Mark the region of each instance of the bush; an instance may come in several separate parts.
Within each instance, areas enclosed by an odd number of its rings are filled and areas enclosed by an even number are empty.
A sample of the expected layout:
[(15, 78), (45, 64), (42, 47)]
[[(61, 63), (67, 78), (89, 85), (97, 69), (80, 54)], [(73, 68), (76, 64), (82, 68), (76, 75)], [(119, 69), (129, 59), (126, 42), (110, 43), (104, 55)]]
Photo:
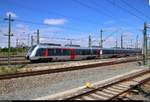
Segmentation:
[[(15, 48), (11, 47), (10, 50), (10, 55), (21, 55), (19, 54), (23, 55), (22, 54), (24, 55), (25, 52), (26, 54), (27, 49), (25, 48)], [(8, 48), (3, 48), (1, 49), (0, 50), (0, 55), (2, 55), (6, 56), (8, 53)]]
[[(26, 52), (26, 48), (10, 48), (10, 52), (15, 52), (13, 53), (18, 52)], [(8, 48), (2, 48), (4, 49), (0, 49), (0, 52), (8, 52)]]

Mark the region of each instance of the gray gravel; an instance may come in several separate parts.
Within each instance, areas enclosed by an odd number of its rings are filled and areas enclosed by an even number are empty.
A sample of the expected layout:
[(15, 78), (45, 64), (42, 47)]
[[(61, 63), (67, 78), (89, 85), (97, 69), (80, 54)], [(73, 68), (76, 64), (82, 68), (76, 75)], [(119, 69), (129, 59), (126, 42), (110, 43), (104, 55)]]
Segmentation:
[[(137, 87), (134, 90), (138, 91), (136, 92), (136, 93), (131, 91), (129, 94), (127, 94), (128, 100), (144, 100), (145, 102), (150, 102), (150, 81), (146, 83), (147, 85), (145, 86), (145, 85), (142, 85), (142, 86)], [(139, 92), (137, 93), (137, 92)]]
[(67, 72), (52, 74), (38, 76), (21, 78), (16, 79), (6, 80), (0, 81), (0, 99), (5, 100), (17, 100), (24, 99), (22, 100), (34, 99), (40, 97), (45, 96), (63, 91), (78, 87), (82, 86), (87, 82), (95, 82), (109, 78), (118, 75), (131, 71), (135, 69), (144, 68), (142, 67), (137, 66), (137, 63), (133, 62), (135, 63), (130, 63), (115, 65), (89, 69)]

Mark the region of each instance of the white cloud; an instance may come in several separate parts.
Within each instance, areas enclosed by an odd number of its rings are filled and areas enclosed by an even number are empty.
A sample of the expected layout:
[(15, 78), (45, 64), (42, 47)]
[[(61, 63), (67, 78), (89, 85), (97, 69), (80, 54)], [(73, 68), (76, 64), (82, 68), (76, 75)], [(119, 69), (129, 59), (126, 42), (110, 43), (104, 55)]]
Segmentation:
[(8, 18), (10, 14), (12, 18), (17, 18), (17, 15), (15, 13), (11, 12), (7, 12), (6, 15)]
[(65, 19), (45, 19), (44, 22), (44, 24), (53, 25), (62, 25), (66, 22), (68, 21)]

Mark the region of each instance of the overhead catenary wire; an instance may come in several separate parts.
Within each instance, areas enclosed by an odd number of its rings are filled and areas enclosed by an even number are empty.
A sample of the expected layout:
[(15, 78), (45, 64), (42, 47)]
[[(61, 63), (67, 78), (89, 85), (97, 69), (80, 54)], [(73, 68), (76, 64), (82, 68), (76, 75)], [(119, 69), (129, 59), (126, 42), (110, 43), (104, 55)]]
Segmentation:
[(39, 25), (44, 25), (51, 26), (46, 24), (36, 22), (28, 21), (17, 19), (15, 19), (15, 21), (28, 23)]
[[(87, 19), (83, 19), (76, 17), (74, 17), (62, 14), (63, 13), (59, 13), (55, 11), (50, 10), (46, 10), (46, 11), (39, 8), (33, 7), (34, 6), (30, 7), (32, 6), (26, 6), (22, 4), (19, 4), (15, 2), (13, 2), (13, 4), (24, 9), (35, 12), (39, 13), (39, 11), (42, 11), (40, 13), (45, 13), (49, 15), (53, 15), (51, 14), (55, 15), (67, 18), (71, 20), (74, 20), (81, 23), (82, 22), (90, 24), (88, 23), (92, 24), (97, 25), (99, 24), (97, 22), (90, 19), (85, 18)], [(37, 9), (38, 9), (38, 10), (37, 11)]]
[[(51, 25), (43, 24), (43, 23), (39, 23), (39, 22), (25, 21), (25, 20), (15, 19), (16, 22), (24, 22), (24, 23), (36, 24), (36, 25), (46, 25), (46, 26), (50, 26)], [(53, 38), (53, 39), (59, 39), (60, 40), (61, 39), (61, 40), (70, 40), (71, 38)], [(81, 40), (81, 39), (75, 39), (75, 40)], [(66, 27), (63, 27), (63, 28), (66, 28)], [(72, 28), (72, 29), (74, 29)], [(26, 40), (24, 39), (24, 40)], [(82, 39), (82, 40), (84, 40)], [(70, 28), (70, 27), (69, 27)]]
[[(45, 26), (52, 26), (50, 25), (44, 24), (42, 23), (29, 21), (16, 19), (16, 21), (21, 22), (33, 24)], [(61, 28), (66, 28), (78, 31), (80, 30), (75, 28), (70, 27), (66, 27), (58, 26)], [(95, 8), (95, 7), (94, 6), (94, 8)], [(94, 10), (94, 9), (93, 8), (93, 10)], [(63, 16), (63, 15), (62, 14), (62, 16)]]
[[(17, 19), (14, 20), (17, 22), (21, 22), (33, 24), (40, 25), (42, 25), (51, 26), (49, 25), (37, 22), (28, 21)], [(61, 38), (63, 40), (70, 40), (70, 38)], [(68, 27), (70, 28), (68, 29), (74, 29), (72, 28)], [(61, 40), (60, 39), (60, 38), (56, 38), (57, 39)], [(79, 39), (74, 39), (77, 40), (81, 40)], [(67, 27), (62, 27), (65, 28)], [(24, 40), (26, 39), (21, 39)], [(77, 29), (76, 28), (76, 30), (77, 30)]]
[(132, 12), (126, 9), (119, 5), (115, 4), (111, 1), (110, 0), (106, 0), (106, 1), (116, 7), (121, 9), (121, 10), (126, 12), (131, 15), (137, 18), (141, 21), (142, 21), (142, 22), (146, 20), (144, 19), (143, 18), (138, 16)]
[[(82, 2), (78, 0), (71, 0), (74, 2), (80, 4), (80, 5), (90, 9), (100, 14), (101, 16), (102, 12), (106, 17), (107, 15), (108, 17), (113, 18), (112, 15), (109, 15), (105, 12), (100, 11), (102, 10), (97, 8), (96, 8), (92, 6), (87, 5), (87, 4)], [(137, 15), (129, 10), (128, 10), (125, 8), (121, 6), (116, 4), (117, 5), (114, 5), (115, 4), (111, 1), (107, 0), (105, 1), (111, 4), (114, 6), (116, 6), (116, 7), (121, 9), (121, 10), (126, 12), (131, 15), (135, 17), (139, 20), (143, 22), (144, 21), (146, 20), (141, 17)], [(99, 5), (95, 2), (93, 1), (91, 1), (94, 5), (98, 6)]]
[(103, 41), (105, 41), (111, 37), (111, 36), (115, 34), (115, 32), (119, 31), (117, 30), (113, 32), (106, 37)]
[[(96, 5), (93, 7), (99, 7), (96, 9), (102, 10), (104, 10), (108, 12), (107, 15), (109, 12), (109, 16), (112, 17), (112, 14), (110, 13), (112, 13), (109, 9), (105, 8), (106, 6), (101, 7), (101, 5), (100, 5), (96, 2), (93, 0), (89, 0), (89, 2), (90, 2), (94, 5)], [(100, 8), (101, 8), (102, 9), (100, 9)], [(110, 14), (111, 14), (111, 15), (110, 16)]]
[(92, 10), (96, 12), (102, 16), (102, 14), (105, 16), (112, 18), (113, 18), (112, 15), (110, 15), (105, 12), (103, 12), (103, 11), (92, 6), (89, 6), (89, 5), (78, 0), (71, 0), (74, 2), (80, 5)]
[(147, 16), (146, 14), (139, 10), (135, 7), (130, 4), (124, 0), (120, 0), (129, 7), (133, 9), (139, 13), (143, 15), (141, 16), (144, 16), (149, 19), (150, 19), (150, 16)]

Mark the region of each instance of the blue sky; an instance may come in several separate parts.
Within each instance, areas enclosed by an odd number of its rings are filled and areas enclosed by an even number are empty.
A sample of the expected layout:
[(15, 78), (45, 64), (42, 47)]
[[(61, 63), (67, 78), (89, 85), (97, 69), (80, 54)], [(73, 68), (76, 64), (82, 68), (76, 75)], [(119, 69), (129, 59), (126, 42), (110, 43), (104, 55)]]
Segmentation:
[(15, 20), (12, 24), (12, 32), (14, 35), (12, 38), (12, 46), (16, 46), (16, 39), (19, 39), (19, 42), (27, 44), (27, 40), (28, 34), (35, 36), (34, 38), (36, 39), (36, 35), (34, 33), (36, 29), (40, 29), (40, 37), (41, 37), (40, 41), (43, 42), (60, 43), (65, 44), (69, 43), (69, 39), (74, 39), (73, 42), (75, 44), (79, 44), (83, 46), (87, 46), (88, 42), (88, 35), (92, 35), (93, 45), (98, 45), (100, 29), (104, 29), (103, 35), (104, 39), (112, 33), (114, 34), (106, 40), (104, 44), (105, 47), (115, 47), (115, 40), (118, 39), (118, 45), (120, 45), (120, 36), (123, 32), (124, 36), (124, 46), (131, 46), (131, 39), (133, 43), (132, 46), (134, 46), (135, 40), (137, 35), (139, 35), (139, 45), (143, 44), (142, 43), (142, 31), (144, 21), (150, 22), (150, 7), (148, 4), (148, 0), (0, 0), (0, 47), (7, 47), (7, 37), (3, 35), (8, 32), (8, 26), (7, 21), (4, 21), (3, 18), (7, 17), (8, 14), (12, 14), (14, 20)]

